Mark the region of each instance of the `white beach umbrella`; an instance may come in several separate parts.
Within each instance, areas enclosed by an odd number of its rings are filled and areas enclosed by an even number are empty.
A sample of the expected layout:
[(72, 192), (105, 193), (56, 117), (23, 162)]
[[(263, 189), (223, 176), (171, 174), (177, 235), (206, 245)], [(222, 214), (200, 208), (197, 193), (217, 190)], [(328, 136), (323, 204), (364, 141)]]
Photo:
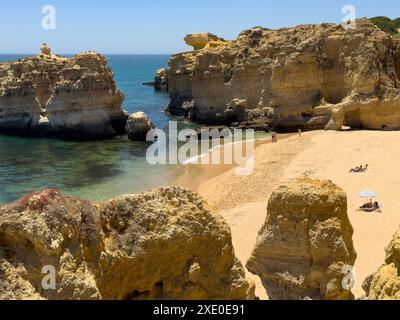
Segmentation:
[(364, 198), (373, 198), (377, 197), (377, 193), (372, 191), (363, 191), (359, 193), (359, 197)]

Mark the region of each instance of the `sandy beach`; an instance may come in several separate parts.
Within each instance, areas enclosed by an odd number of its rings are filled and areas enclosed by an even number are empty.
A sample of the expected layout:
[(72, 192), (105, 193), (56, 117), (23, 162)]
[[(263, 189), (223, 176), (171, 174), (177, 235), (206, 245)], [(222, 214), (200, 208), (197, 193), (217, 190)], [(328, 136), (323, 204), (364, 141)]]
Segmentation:
[[(361, 131), (345, 132), (317, 131), (304, 133), (301, 138), (297, 135), (293, 135), (274, 144), (264, 141), (255, 148), (255, 170), (251, 176), (236, 176), (234, 168), (225, 166), (209, 166), (200, 168), (188, 168), (188, 178), (179, 181), (179, 184), (190, 187), (201, 194), (217, 212), (223, 216), (231, 227), (236, 254), (244, 265), (247, 261), (255, 244), (258, 232), (265, 220), (267, 202), (273, 190), (282, 182), (306, 176), (315, 178), (331, 180), (346, 191), (348, 198), (348, 214), (354, 229), (353, 242), (358, 255), (355, 266), (356, 274), (356, 285), (353, 292), (357, 298), (363, 296), (362, 283), (367, 276), (375, 271), (384, 262), (385, 248), (400, 225), (400, 216), (397, 209), (400, 205), (400, 200), (397, 196), (400, 191), (400, 168), (393, 165), (393, 159), (400, 159), (399, 132)], [(378, 195), (377, 200), (384, 206), (381, 213), (362, 213), (357, 210), (364, 200), (359, 198), (358, 193), (364, 190), (376, 191)], [(349, 174), (350, 167), (369, 164), (369, 172), (362, 174)], [(258, 278), (252, 277), (257, 283), (257, 295), (264, 299), (268, 298)]]

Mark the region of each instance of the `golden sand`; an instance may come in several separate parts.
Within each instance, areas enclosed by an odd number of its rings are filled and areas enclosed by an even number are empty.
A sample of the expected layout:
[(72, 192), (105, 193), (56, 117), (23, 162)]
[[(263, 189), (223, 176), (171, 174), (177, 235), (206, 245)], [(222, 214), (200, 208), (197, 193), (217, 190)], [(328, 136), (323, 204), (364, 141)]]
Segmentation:
[[(282, 182), (305, 176), (322, 179), (329, 179), (345, 190), (348, 196), (348, 213), (354, 229), (353, 241), (358, 255), (356, 263), (356, 287), (352, 290), (358, 298), (364, 293), (361, 287), (363, 280), (384, 262), (384, 250), (400, 224), (400, 167), (395, 164), (400, 157), (400, 132), (360, 131), (348, 132), (316, 131), (305, 133), (301, 136), (293, 135), (274, 144), (260, 142), (255, 152), (255, 172), (249, 176), (236, 176), (234, 168), (227, 166), (189, 166), (187, 178), (179, 180), (179, 184), (190, 187), (201, 194), (219, 214), (223, 216), (231, 227), (236, 254), (245, 265), (255, 244), (258, 232), (265, 220), (267, 202), (273, 190)], [(357, 210), (364, 200), (359, 198), (358, 193), (365, 190), (377, 191), (379, 202), (384, 206), (381, 213), (362, 213)], [(369, 164), (369, 171), (365, 173), (348, 173), (352, 167)], [(258, 278), (252, 277), (257, 283), (257, 294), (262, 298), (267, 298)]]

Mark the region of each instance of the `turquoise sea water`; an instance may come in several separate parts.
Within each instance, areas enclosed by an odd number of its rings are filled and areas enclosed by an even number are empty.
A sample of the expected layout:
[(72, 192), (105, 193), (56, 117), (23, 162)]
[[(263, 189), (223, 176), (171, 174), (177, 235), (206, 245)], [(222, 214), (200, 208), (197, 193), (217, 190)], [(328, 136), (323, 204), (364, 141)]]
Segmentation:
[[(178, 166), (151, 166), (146, 162), (145, 155), (148, 144), (128, 141), (126, 137), (122, 137), (107, 141), (75, 142), (51, 139), (35, 139), (4, 136), (0, 136), (0, 203), (14, 201), (30, 191), (48, 188), (58, 188), (66, 195), (77, 196), (95, 201), (105, 200), (121, 194), (132, 193), (168, 183), (182, 168)], [(167, 65), (169, 59), (168, 55), (112, 55), (108, 57), (110, 66), (113, 70), (118, 88), (124, 92), (126, 98), (122, 107), (131, 113), (137, 111), (145, 111), (158, 128), (163, 129), (167, 128), (170, 118), (163, 112), (169, 101), (168, 95), (154, 92), (153, 88), (141, 85), (144, 81), (152, 81), (156, 70)], [(27, 55), (0, 55), (0, 61), (16, 60)]]

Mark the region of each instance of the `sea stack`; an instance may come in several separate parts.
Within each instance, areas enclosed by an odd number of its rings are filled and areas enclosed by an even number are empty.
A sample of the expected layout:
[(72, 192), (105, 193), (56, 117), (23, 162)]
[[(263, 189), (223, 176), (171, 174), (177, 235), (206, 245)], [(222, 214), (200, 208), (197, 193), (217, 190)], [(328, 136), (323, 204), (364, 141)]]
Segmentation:
[(65, 58), (52, 54), (47, 44), (42, 44), (39, 56), (22, 59), (14, 62), (0, 63), (0, 133), (31, 136), (57, 137), (81, 140), (103, 138), (110, 138), (123, 133), (127, 117), (121, 107), (124, 96), (116, 87), (112, 71), (107, 65), (107, 59), (96, 52), (84, 52), (70, 58)]
[(127, 122), (126, 126), (126, 130), (128, 134), (128, 138), (131, 140), (136, 141), (146, 141), (147, 135), (151, 130), (155, 128), (154, 124), (153, 124), (144, 112), (138, 112), (129, 116)]
[[(0, 207), (0, 299), (24, 300), (29, 299), (70, 300), (104, 299), (109, 300), (204, 300), (242, 300), (254, 298), (254, 283), (246, 279), (243, 267), (235, 256), (229, 227), (221, 217), (211, 212), (207, 205), (197, 194), (183, 188), (165, 187), (153, 191), (123, 196), (98, 204), (93, 204), (88, 201), (66, 197), (56, 190), (47, 190), (31, 194), (12, 204)], [(55, 269), (57, 282), (55, 290), (45, 290), (42, 285), (44, 266)]]
[(229, 125), (239, 121), (241, 127), (272, 127), (279, 130), (296, 131), (300, 128), (309, 129), (327, 129), (340, 130), (345, 126), (355, 128), (396, 130), (400, 128), (400, 40), (382, 31), (367, 19), (356, 20), (356, 27), (348, 29), (336, 24), (304, 25), (276, 30), (258, 27), (242, 32), (236, 40), (228, 41), (219, 40), (207, 33), (190, 35), (185, 38), (186, 43), (194, 47), (194, 51), (174, 54), (169, 62), (168, 80), (170, 97), (169, 112), (175, 115), (184, 115), (198, 123)]
[(168, 87), (168, 75), (169, 69), (167, 68), (162, 68), (158, 70), (157, 71), (155, 78), (154, 85), (155, 91), (159, 91), (168, 92), (169, 88)]
[(308, 179), (302, 179), (291, 183), (280, 186), (271, 196), (268, 205), (266, 221), (259, 234), (256, 246), (247, 265), (248, 270), (260, 277), (270, 299), (277, 300), (301, 300), (305, 299), (320, 300), (347, 300), (353, 298), (350, 288), (343, 285), (344, 277), (354, 264), (356, 256), (352, 241), (353, 230), (347, 214), (347, 198), (345, 192), (331, 182)]

